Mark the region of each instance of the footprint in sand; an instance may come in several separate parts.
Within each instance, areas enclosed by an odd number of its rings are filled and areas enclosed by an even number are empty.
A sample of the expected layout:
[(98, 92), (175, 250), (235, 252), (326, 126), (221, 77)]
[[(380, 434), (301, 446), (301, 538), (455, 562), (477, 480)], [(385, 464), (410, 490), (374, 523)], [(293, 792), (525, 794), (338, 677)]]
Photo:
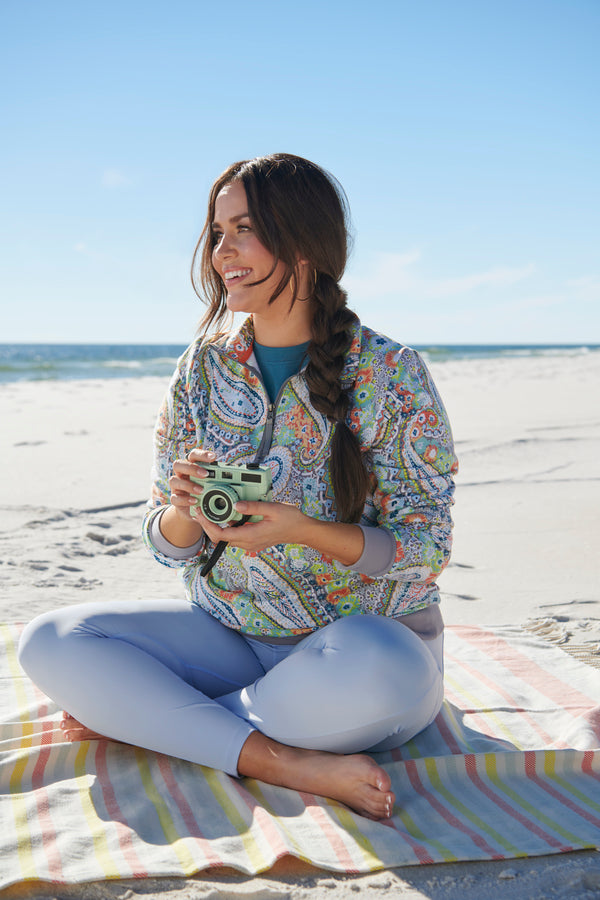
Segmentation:
[(116, 556), (126, 554), (133, 548), (134, 536), (127, 534), (122, 534), (115, 536), (93, 532), (87, 532), (86, 537), (98, 543), (104, 547), (110, 548), (105, 551), (105, 555)]

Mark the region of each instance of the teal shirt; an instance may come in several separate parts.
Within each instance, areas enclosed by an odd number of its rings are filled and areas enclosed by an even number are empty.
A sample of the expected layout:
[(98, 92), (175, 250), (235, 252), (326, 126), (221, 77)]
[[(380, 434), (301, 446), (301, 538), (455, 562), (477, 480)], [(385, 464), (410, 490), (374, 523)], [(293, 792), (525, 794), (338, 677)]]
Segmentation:
[(288, 378), (300, 371), (309, 345), (308, 341), (298, 345), (282, 347), (273, 347), (262, 345), (254, 341), (253, 348), (256, 359), (258, 363), (267, 392), (272, 403), (274, 402), (281, 387)]

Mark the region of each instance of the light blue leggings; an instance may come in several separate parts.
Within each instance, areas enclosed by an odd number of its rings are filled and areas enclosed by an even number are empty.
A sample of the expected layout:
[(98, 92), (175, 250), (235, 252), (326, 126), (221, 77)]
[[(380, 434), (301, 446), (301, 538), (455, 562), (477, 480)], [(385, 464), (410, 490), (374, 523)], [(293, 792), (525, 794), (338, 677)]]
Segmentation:
[(243, 744), (255, 728), (277, 741), (294, 746), (344, 753), (387, 749), (404, 743), (433, 721), (442, 703), (442, 635), (427, 643), (399, 621), (380, 616), (360, 615), (340, 619), (292, 645), (270, 644), (243, 637), (184, 599), (82, 604), (39, 616), (25, 628), (19, 649), (21, 666), (44, 693), (90, 729), (111, 738), (212, 767), (237, 776), (237, 761)]

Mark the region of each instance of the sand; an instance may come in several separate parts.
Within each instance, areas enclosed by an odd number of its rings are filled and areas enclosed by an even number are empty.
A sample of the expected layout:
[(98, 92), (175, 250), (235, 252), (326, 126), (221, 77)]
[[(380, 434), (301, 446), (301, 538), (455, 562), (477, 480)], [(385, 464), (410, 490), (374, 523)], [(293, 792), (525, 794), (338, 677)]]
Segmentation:
[[(453, 561), (440, 581), (447, 624), (524, 624), (559, 640), (565, 648), (600, 652), (600, 585), (597, 542), (600, 531), (600, 352), (448, 362), (430, 366), (451, 418), (461, 466), (456, 495)], [(3, 480), (0, 502), (0, 621), (25, 621), (45, 609), (89, 599), (176, 596), (183, 592), (173, 572), (154, 563), (141, 545), (139, 526), (148, 489), (153, 421), (167, 383), (159, 378), (125, 380), (0, 384), (0, 403)], [(267, 876), (249, 877), (233, 872), (206, 872), (194, 878), (101, 883), (62, 888), (24, 885), (1, 891), (0, 897), (179, 898), (186, 900), (231, 897), (264, 898), (352, 897), (453, 898), (600, 898), (600, 856), (591, 852), (512, 861), (401, 868), (363, 876), (341, 876), (308, 867), (293, 860), (282, 861)]]

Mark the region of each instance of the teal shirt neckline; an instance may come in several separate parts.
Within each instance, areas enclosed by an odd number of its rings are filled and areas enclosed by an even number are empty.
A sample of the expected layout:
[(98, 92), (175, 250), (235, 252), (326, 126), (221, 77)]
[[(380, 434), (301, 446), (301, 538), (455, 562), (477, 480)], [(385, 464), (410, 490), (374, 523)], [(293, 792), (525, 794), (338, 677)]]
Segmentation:
[(282, 347), (272, 347), (260, 344), (254, 340), (253, 349), (270, 401), (274, 402), (282, 386), (287, 379), (300, 371), (310, 342), (310, 340), (297, 345)]

